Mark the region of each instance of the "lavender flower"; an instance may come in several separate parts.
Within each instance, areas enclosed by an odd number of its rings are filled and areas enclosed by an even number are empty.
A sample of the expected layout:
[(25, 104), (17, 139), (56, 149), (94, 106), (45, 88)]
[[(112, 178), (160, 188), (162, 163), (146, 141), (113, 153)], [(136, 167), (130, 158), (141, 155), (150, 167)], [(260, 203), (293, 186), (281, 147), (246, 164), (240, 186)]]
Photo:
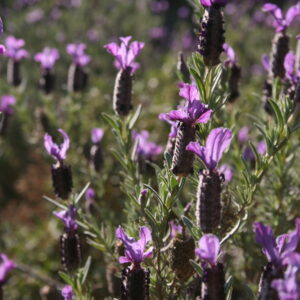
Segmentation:
[(296, 59), (295, 55), (293, 51), (289, 51), (287, 55), (285, 57), (284, 61), (285, 75), (292, 85), (296, 85), (298, 81), (298, 79), (300, 75), (300, 70), (295, 70), (296, 60)]
[(86, 65), (91, 61), (91, 57), (85, 53), (86, 47), (86, 45), (82, 43), (70, 43), (72, 44), (68, 44), (66, 48), (67, 53), (72, 56), (74, 64), (80, 66), (80, 67), (84, 67)]
[(49, 70), (53, 68), (55, 63), (59, 58), (60, 57), (58, 49), (54, 48), (50, 48), (46, 47), (42, 52), (37, 53), (34, 57), (34, 59), (35, 61), (40, 63), (42, 68), (45, 69), (49, 69)]
[(212, 130), (209, 135), (207, 139), (205, 147), (200, 146), (198, 142), (190, 142), (186, 149), (195, 153), (202, 161), (209, 170), (212, 170), (216, 168), (218, 163), (221, 158), (223, 153), (229, 146), (231, 142), (232, 138), (232, 134), (230, 130), (226, 128), (218, 128)]
[(159, 155), (162, 151), (162, 147), (149, 140), (149, 132), (145, 130), (143, 130), (139, 133), (136, 131), (133, 132), (133, 137), (134, 139), (137, 143), (137, 148), (136, 153), (138, 161), (139, 160), (145, 161), (146, 160), (153, 161), (155, 157)]
[(91, 131), (91, 139), (94, 144), (96, 144), (100, 142), (101, 142), (102, 139), (104, 134), (104, 130), (100, 128), (93, 128)]
[(210, 234), (206, 234), (201, 237), (198, 243), (199, 247), (195, 251), (196, 254), (202, 262), (203, 271), (203, 275), (201, 279), (202, 283), (201, 294), (201, 299), (218, 299), (222, 300), (225, 299), (225, 289), (224, 291), (225, 277), (224, 268), (222, 263), (218, 262), (220, 251), (220, 244), (219, 239), (214, 235)]
[(64, 300), (73, 300), (73, 295), (74, 297), (72, 287), (70, 285), (66, 285), (62, 290), (62, 295), (64, 298)]
[(0, 102), (0, 112), (2, 112), (7, 115), (11, 115), (13, 113), (13, 109), (12, 106), (15, 105), (16, 101), (15, 97), (11, 95), (5, 95), (1, 97)]
[(218, 7), (221, 6), (225, 6), (227, 2), (227, 0), (200, 0), (201, 5), (205, 7), (209, 7), (214, 6)]
[(299, 3), (295, 5), (290, 7), (287, 12), (285, 18), (284, 18), (282, 10), (276, 5), (271, 3), (267, 3), (263, 6), (262, 10), (265, 12), (271, 13), (274, 19), (273, 27), (276, 29), (276, 32), (280, 32), (284, 31), (290, 26), (294, 19), (294, 18), (300, 14), (300, 5)]
[(297, 249), (298, 244), (300, 241), (300, 217), (296, 221), (296, 229), (292, 232), (288, 234), (284, 234), (279, 236), (275, 239), (273, 233), (272, 228), (268, 226), (258, 222), (253, 224), (253, 229), (255, 233), (255, 238), (256, 242), (260, 244), (263, 252), (266, 256), (269, 262), (276, 266), (280, 266), (285, 264), (285, 258), (291, 253)]
[(28, 57), (29, 56), (28, 52), (24, 49), (23, 48), (25, 45), (25, 41), (22, 39), (18, 39), (13, 36), (8, 36), (5, 41), (6, 49), (5, 56), (6, 56), (14, 60), (15, 61), (20, 61), (20, 60)]
[(152, 256), (153, 248), (154, 247), (150, 247), (146, 252), (146, 247), (148, 243), (152, 240), (151, 233), (150, 229), (144, 226), (140, 228), (139, 235), (140, 239), (136, 241), (135, 239), (127, 235), (123, 230), (120, 225), (116, 231), (116, 238), (122, 241), (125, 247), (125, 256), (121, 256), (118, 261), (122, 264), (127, 263), (132, 263), (134, 267), (139, 268), (140, 264), (144, 261), (144, 259)]
[(58, 144), (54, 143), (52, 137), (48, 134), (46, 133), (44, 136), (44, 145), (48, 153), (55, 159), (59, 162), (61, 163), (66, 159), (66, 155), (69, 148), (70, 142), (70, 140), (67, 134), (64, 130), (60, 129), (57, 131), (59, 132), (63, 135), (64, 141), (61, 145), (56, 145)]
[(1, 253), (0, 256), (0, 288), (6, 282), (8, 273), (13, 269), (17, 266), (16, 265), (12, 260), (8, 259), (8, 258), (5, 254)]
[(199, 92), (196, 86), (191, 84), (182, 83), (180, 86), (180, 91), (179, 95), (186, 100), (186, 105), (178, 110), (174, 110), (168, 113), (167, 116), (171, 121), (179, 121), (191, 126), (200, 123), (206, 123), (209, 121), (212, 111), (208, 106), (201, 103), (200, 98)]
[(96, 194), (94, 189), (92, 188), (88, 188), (85, 193), (85, 197), (87, 201), (92, 200), (95, 198)]
[(105, 45), (104, 48), (111, 54), (115, 57), (116, 61), (116, 65), (118, 69), (122, 69), (124, 70), (128, 68), (132, 69), (131, 70), (131, 74), (134, 73), (139, 66), (134, 60), (139, 54), (143, 48), (145, 43), (136, 41), (129, 43), (132, 38), (131, 36), (126, 36), (128, 37), (120, 37), (121, 43), (119, 46), (118, 44), (113, 42)]
[(77, 230), (78, 226), (76, 222), (76, 218), (77, 210), (75, 206), (74, 205), (70, 205), (68, 208), (68, 210), (63, 210), (58, 212), (54, 212), (54, 215), (63, 221), (65, 225), (65, 228), (66, 232), (73, 233)]
[(223, 46), (223, 48), (227, 57), (227, 60), (225, 61), (225, 65), (228, 66), (236, 65), (237, 63), (236, 55), (235, 52), (232, 47), (231, 48), (228, 44), (224, 43)]

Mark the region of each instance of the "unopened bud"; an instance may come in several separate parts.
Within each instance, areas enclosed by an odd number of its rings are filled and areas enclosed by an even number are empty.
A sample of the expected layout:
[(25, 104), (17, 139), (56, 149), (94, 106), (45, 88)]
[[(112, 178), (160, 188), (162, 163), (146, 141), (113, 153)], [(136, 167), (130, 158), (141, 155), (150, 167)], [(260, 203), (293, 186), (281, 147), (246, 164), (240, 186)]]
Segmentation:
[(52, 181), (55, 194), (62, 199), (68, 199), (70, 193), (71, 193), (73, 185), (72, 178), (71, 166), (66, 164), (62, 164), (60, 163), (56, 165), (53, 165), (51, 169), (52, 173)]

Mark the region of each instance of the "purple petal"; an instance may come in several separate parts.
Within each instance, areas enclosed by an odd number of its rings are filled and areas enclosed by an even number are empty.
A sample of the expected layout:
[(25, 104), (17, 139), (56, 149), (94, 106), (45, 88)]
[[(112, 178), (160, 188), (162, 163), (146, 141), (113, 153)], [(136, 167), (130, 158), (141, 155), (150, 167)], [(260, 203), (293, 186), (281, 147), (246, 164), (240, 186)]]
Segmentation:
[(286, 242), (284, 246), (282, 256), (285, 256), (290, 253), (294, 251), (296, 251), (297, 248), (300, 243), (300, 218), (297, 218), (295, 224), (296, 222), (296, 229), (289, 234), (287, 234), (288, 237)]
[(116, 43), (110, 43), (104, 46), (104, 47), (108, 52), (114, 56), (117, 56), (118, 54), (119, 49), (119, 45)]
[(189, 101), (199, 100), (200, 99), (200, 95), (198, 89), (195, 85), (191, 84), (182, 83), (180, 86), (180, 90), (179, 95)]
[(145, 44), (142, 42), (135, 41), (130, 44), (129, 49), (127, 55), (127, 66), (130, 66), (135, 58), (139, 55), (139, 54), (143, 48)]
[(294, 18), (300, 14), (300, 5), (298, 2), (298, 4), (293, 6), (289, 8), (286, 14), (286, 25), (288, 26), (293, 22)]
[(184, 122), (188, 119), (188, 116), (186, 112), (182, 110), (172, 110), (174, 111), (170, 111), (167, 115), (169, 119), (173, 121), (178, 121), (176, 120)]
[(120, 264), (129, 263), (133, 262), (125, 256), (120, 256), (119, 259)]
[(231, 142), (232, 138), (232, 134), (230, 130), (226, 128), (216, 128), (218, 129), (213, 129), (210, 133), (207, 139), (205, 148), (206, 158), (206, 164), (209, 169), (212, 169), (216, 167), (218, 163), (221, 158), (223, 153), (229, 146)]
[(125, 46), (128, 46), (129, 42), (132, 38), (132, 36), (127, 36), (126, 37), (122, 37), (118, 38), (120, 39), (122, 43), (124, 43)]
[(286, 241), (288, 237), (288, 234), (283, 234), (279, 236), (276, 239), (276, 243), (278, 252), (281, 253)]
[(116, 231), (115, 236), (116, 234), (116, 238), (120, 239), (123, 243), (125, 246), (125, 247), (129, 245), (134, 242), (135, 242), (135, 239), (131, 237), (130, 237), (126, 234), (121, 226), (119, 226)]
[(71, 286), (70, 285), (66, 285), (62, 290), (62, 295), (64, 298), (64, 300), (73, 300), (73, 291)]
[(201, 5), (205, 7), (210, 7), (212, 4), (211, 0), (200, 0)]
[(199, 249), (198, 247), (195, 251), (197, 256), (201, 259), (208, 263), (212, 266), (216, 265), (220, 249), (220, 244), (219, 240), (215, 235), (211, 234), (206, 234), (201, 237), (201, 238), (198, 243)]
[(262, 54), (262, 59), (261, 61), (264, 68), (268, 73), (270, 69), (270, 63), (268, 55), (264, 54), (263, 56)]
[(285, 57), (284, 62), (284, 66), (286, 73), (286, 75), (288, 79), (292, 79), (293, 73), (294, 75), (295, 61), (295, 56), (293, 51), (289, 51), (287, 55)]
[(4, 284), (6, 280), (7, 275), (10, 271), (16, 267), (16, 265), (13, 260), (8, 259), (8, 257), (3, 253), (1, 253), (0, 256), (0, 285)]
[(96, 144), (97, 143), (99, 143), (102, 139), (104, 134), (104, 130), (100, 128), (93, 128), (91, 131), (91, 138), (92, 142)]
[(230, 63), (232, 64), (236, 64), (236, 56), (234, 51), (233, 48), (228, 45), (229, 44), (224, 43), (223, 46), (223, 48), (225, 52), (228, 57)]
[(201, 145), (197, 142), (191, 142), (187, 145), (186, 150), (187, 150), (192, 152), (196, 154), (204, 163), (206, 162), (205, 151), (205, 147), (199, 146)]
[(0, 44), (0, 54), (5, 54), (6, 52), (6, 47), (4, 45)]
[(272, 229), (271, 227), (267, 226), (262, 223), (257, 222), (253, 224), (253, 229), (255, 233), (255, 238), (256, 242), (260, 244), (262, 246), (264, 254), (265, 254), (268, 260), (269, 261), (275, 264), (279, 263), (279, 254), (277, 250), (275, 240)]
[(209, 110), (208, 110), (202, 114), (201, 114), (199, 118), (194, 121), (195, 125), (197, 123), (202, 123), (206, 124), (210, 119), (212, 111), (210, 108)]
[(44, 146), (49, 155), (53, 156), (54, 158), (59, 160), (60, 159), (59, 154), (59, 149), (58, 145), (56, 145), (53, 141), (52, 137), (48, 134), (46, 133), (44, 136)]
[(68, 148), (69, 150), (70, 140), (66, 132), (62, 129), (58, 129), (58, 131), (62, 134), (64, 138), (64, 142), (63, 143), (60, 147), (60, 149), (59, 154), (62, 160), (66, 159), (66, 155)]

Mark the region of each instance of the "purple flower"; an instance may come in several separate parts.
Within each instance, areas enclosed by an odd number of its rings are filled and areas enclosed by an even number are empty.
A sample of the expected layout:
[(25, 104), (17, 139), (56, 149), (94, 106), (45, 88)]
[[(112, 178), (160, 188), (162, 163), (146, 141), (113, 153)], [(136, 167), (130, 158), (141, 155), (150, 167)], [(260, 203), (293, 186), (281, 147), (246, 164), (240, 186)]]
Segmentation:
[(227, 54), (227, 60), (225, 61), (225, 65), (228, 66), (232, 66), (237, 64), (236, 56), (234, 51), (233, 48), (228, 45), (229, 44), (224, 43), (223, 46), (223, 51), (224, 49), (226, 56)]
[(2, 112), (6, 114), (11, 115), (13, 112), (12, 106), (16, 103), (16, 100), (14, 96), (10, 95), (5, 95), (1, 97), (0, 102), (0, 112)]
[(85, 53), (86, 47), (86, 45), (82, 43), (70, 43), (72, 44), (68, 44), (66, 48), (67, 53), (72, 56), (74, 64), (78, 65), (82, 67), (83, 67), (88, 64), (91, 60), (90, 56)]
[(232, 133), (229, 129), (225, 128), (216, 128), (211, 131), (207, 139), (205, 147), (201, 146), (198, 142), (190, 142), (186, 149), (195, 153), (203, 162), (208, 169), (212, 170), (216, 168), (219, 161), (223, 153), (229, 146), (231, 142), (232, 138)]
[(137, 140), (137, 155), (145, 158), (149, 160), (153, 160), (155, 156), (159, 155), (162, 151), (162, 147), (158, 145), (153, 142), (149, 141), (149, 132), (145, 130), (143, 130), (139, 133), (136, 131), (133, 132), (133, 137), (136, 142)]
[(280, 300), (298, 300), (300, 297), (300, 282), (299, 278), (300, 272), (300, 254), (298, 253), (293, 252), (286, 257), (285, 261), (287, 262), (288, 266), (284, 275), (284, 279), (277, 279), (272, 281), (272, 287), (277, 290)]
[(66, 155), (67, 151), (69, 148), (70, 140), (67, 134), (64, 130), (60, 129), (58, 131), (62, 134), (64, 138), (64, 142), (60, 145), (55, 144), (53, 141), (52, 137), (48, 134), (46, 133), (44, 136), (44, 145), (48, 153), (52, 156), (57, 160), (61, 162), (62, 161), (66, 159)]
[(216, 6), (224, 6), (227, 2), (227, 0), (200, 0), (201, 5), (205, 7), (210, 7), (215, 5)]
[(15, 264), (12, 260), (8, 259), (6, 255), (2, 253), (0, 255), (0, 286), (4, 284), (5, 283), (7, 278), (7, 274), (13, 269), (17, 266)]
[(93, 128), (91, 131), (91, 139), (94, 144), (95, 144), (99, 143), (102, 139), (104, 134), (104, 130), (100, 128)]
[(246, 143), (249, 139), (249, 128), (247, 127), (242, 127), (238, 132), (237, 136), (238, 140), (239, 143), (242, 144)]
[(64, 298), (64, 300), (73, 300), (73, 291), (71, 286), (70, 285), (66, 285), (62, 290), (62, 295)]
[(22, 39), (17, 39), (13, 36), (8, 36), (5, 41), (6, 49), (5, 55), (10, 58), (15, 59), (13, 60), (18, 61), (29, 56), (28, 52), (24, 49), (23, 48), (25, 45), (25, 41)]
[(131, 67), (132, 69), (132, 73), (134, 73), (137, 68), (137, 63), (133, 60), (137, 57), (144, 46), (143, 42), (134, 41), (130, 43), (128, 42), (132, 39), (131, 35), (126, 37), (120, 37), (121, 43), (119, 46), (117, 43), (110, 43), (104, 46), (105, 49), (116, 58), (116, 66), (120, 69), (126, 69), (127, 67)]
[(260, 244), (263, 252), (266, 256), (269, 262), (271, 262), (276, 265), (286, 264), (285, 259), (289, 254), (296, 250), (297, 247), (300, 240), (300, 217), (296, 221), (296, 227), (295, 231), (294, 231), (289, 234), (284, 234), (279, 236), (275, 239), (272, 228), (259, 222), (253, 223), (253, 230), (255, 233), (255, 238), (256, 242)]
[(152, 240), (151, 233), (150, 229), (144, 226), (140, 228), (139, 235), (140, 239), (136, 241), (135, 239), (127, 235), (123, 230), (120, 225), (116, 231), (116, 238), (120, 239), (123, 243), (125, 247), (125, 256), (121, 256), (118, 261), (122, 264), (130, 262), (137, 266), (141, 263), (144, 259), (152, 256), (153, 247), (151, 247), (146, 251), (145, 251), (147, 243)]
[(174, 239), (178, 234), (182, 234), (183, 230), (183, 227), (181, 225), (177, 225), (173, 222), (175, 221), (170, 221), (169, 223), (171, 227), (171, 238)]
[(294, 19), (294, 18), (300, 14), (300, 5), (299, 3), (295, 5), (290, 7), (287, 12), (285, 18), (284, 17), (282, 11), (277, 5), (271, 3), (267, 3), (263, 6), (262, 10), (265, 12), (270, 12), (274, 19), (273, 27), (277, 30), (275, 31), (278, 32), (284, 31), (290, 26)]
[(93, 200), (95, 198), (96, 194), (94, 189), (90, 188), (88, 188), (85, 193), (85, 196), (86, 200)]
[(295, 70), (296, 58), (293, 51), (289, 51), (287, 55), (286, 54), (284, 62), (285, 74), (286, 78), (291, 81), (291, 82), (296, 84), (298, 80), (299, 74), (300, 76), (300, 72), (298, 69), (296, 73)]
[(219, 240), (215, 235), (211, 234), (206, 234), (201, 237), (201, 238), (198, 243), (199, 248), (196, 248), (195, 251), (196, 255), (202, 260), (206, 263), (210, 264), (212, 266), (216, 266), (220, 250), (220, 244)]
[(231, 167), (227, 164), (223, 164), (219, 169), (219, 173), (222, 173), (224, 176), (225, 182), (227, 183), (231, 181), (233, 177), (233, 173)]
[(42, 52), (38, 53), (34, 56), (34, 59), (35, 61), (40, 63), (42, 68), (45, 69), (51, 69), (53, 68), (56, 61), (57, 60), (58, 60), (60, 56), (57, 48), (50, 48), (46, 47)]
[(187, 102), (185, 106), (177, 110), (174, 110), (168, 113), (167, 116), (170, 120), (175, 121), (180, 121), (187, 124), (192, 125), (199, 123), (207, 123), (210, 118), (212, 110), (208, 108), (208, 106), (201, 103), (200, 98), (199, 92), (196, 86), (191, 84), (181, 83), (180, 86), (180, 90), (179, 95), (184, 98), (185, 98)]
[(170, 138), (176, 138), (178, 127), (178, 122), (169, 120), (167, 115), (166, 113), (162, 113), (159, 115), (159, 119), (166, 122), (171, 125), (171, 129), (169, 135)]
[(77, 210), (75, 206), (74, 205), (70, 205), (68, 208), (68, 210), (63, 210), (58, 212), (54, 212), (53, 214), (60, 219), (65, 223), (65, 230), (70, 233), (72, 233), (76, 231), (78, 227), (77, 223), (76, 222), (76, 216)]

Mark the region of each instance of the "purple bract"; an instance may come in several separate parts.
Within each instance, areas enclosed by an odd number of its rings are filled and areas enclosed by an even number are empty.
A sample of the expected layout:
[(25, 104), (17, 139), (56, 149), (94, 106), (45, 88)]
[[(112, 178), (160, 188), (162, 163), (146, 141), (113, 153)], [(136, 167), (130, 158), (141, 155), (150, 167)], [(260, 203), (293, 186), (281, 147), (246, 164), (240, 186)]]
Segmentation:
[(216, 168), (218, 163), (221, 158), (223, 153), (229, 146), (231, 142), (232, 138), (232, 134), (230, 130), (226, 128), (216, 128), (211, 131), (207, 139), (205, 147), (201, 146), (198, 142), (190, 142), (186, 148), (186, 149), (195, 153), (203, 162), (208, 169), (212, 170)]
[(94, 189), (90, 188), (88, 188), (85, 193), (85, 196), (86, 200), (93, 200), (95, 198), (96, 194)]
[(53, 68), (55, 63), (59, 58), (60, 57), (58, 49), (54, 48), (50, 48), (46, 47), (42, 52), (38, 53), (34, 56), (34, 59), (35, 61), (40, 63), (42, 68), (45, 69), (51, 69)]
[(7, 275), (10, 271), (16, 267), (15, 263), (12, 260), (8, 259), (8, 258), (5, 254), (1, 253), (0, 256), (0, 286), (4, 284), (5, 283), (7, 279)]
[(206, 234), (201, 237), (201, 238), (198, 243), (199, 248), (196, 248), (195, 251), (196, 254), (199, 258), (201, 260), (205, 263), (207, 263), (212, 266), (215, 266), (217, 263), (220, 250), (220, 244), (219, 240), (215, 235), (211, 234)]
[(65, 223), (65, 230), (70, 233), (74, 232), (77, 230), (78, 226), (76, 222), (76, 218), (77, 210), (75, 206), (74, 205), (70, 205), (68, 208), (68, 210), (63, 210), (58, 212), (54, 212), (53, 214), (60, 219)]
[(180, 121), (189, 125), (193, 125), (199, 123), (207, 123), (210, 118), (212, 110), (208, 108), (208, 106), (201, 103), (199, 99), (200, 99), (199, 91), (195, 85), (182, 83), (180, 85), (180, 90), (179, 95), (187, 101), (185, 106), (177, 110), (170, 111), (167, 115), (168, 119), (172, 121)]
[(6, 50), (5, 53), (6, 56), (13, 59), (13, 60), (18, 61), (29, 56), (28, 52), (24, 49), (23, 48), (25, 45), (25, 41), (22, 39), (18, 39), (13, 36), (8, 36), (5, 41)]
[(255, 233), (255, 238), (256, 242), (262, 246), (262, 251), (266, 256), (269, 262), (273, 263), (275, 265), (279, 266), (286, 263), (285, 258), (291, 253), (295, 251), (300, 241), (300, 217), (296, 221), (296, 229), (288, 234), (284, 234), (279, 236), (275, 239), (272, 228), (259, 222), (253, 223), (253, 230)]
[(127, 263), (132, 263), (136, 266), (139, 266), (140, 263), (144, 261), (144, 259), (152, 256), (153, 248), (154, 247), (150, 247), (146, 252), (146, 244), (152, 240), (151, 233), (150, 229), (145, 226), (140, 228), (139, 235), (140, 239), (136, 241), (135, 239), (127, 235), (123, 230), (120, 225), (116, 231), (116, 238), (120, 239), (123, 243), (125, 247), (125, 256), (121, 256), (119, 259), (120, 264)]
[(102, 139), (104, 134), (104, 130), (100, 128), (93, 128), (91, 131), (91, 139), (94, 144), (99, 143)]
[(86, 45), (82, 43), (70, 43), (72, 44), (68, 44), (66, 48), (67, 53), (72, 56), (73, 59), (73, 63), (77, 65), (82, 67), (86, 65), (91, 61), (91, 57), (85, 53), (86, 47)]
[(271, 3), (267, 3), (263, 6), (262, 11), (271, 13), (274, 18), (274, 22), (273, 25), (278, 33), (286, 30), (291, 24), (293, 22), (294, 18), (300, 14), (300, 5), (299, 3), (295, 5), (290, 7), (287, 12), (285, 18), (284, 18), (282, 10), (276, 5)]
[(293, 51), (289, 51), (287, 55), (285, 57), (284, 63), (285, 73), (285, 77), (293, 83), (296, 84), (300, 75), (300, 70), (297, 70), (297, 72), (295, 72), (296, 59), (295, 55)]
[(1, 97), (0, 102), (0, 112), (2, 112), (6, 114), (11, 115), (13, 112), (12, 106), (16, 103), (16, 100), (14, 96), (10, 95), (5, 95)]
[(48, 153), (57, 160), (61, 162), (62, 161), (66, 159), (66, 154), (69, 147), (70, 141), (70, 140), (67, 134), (64, 130), (60, 129), (58, 131), (63, 135), (64, 141), (61, 145), (56, 145), (58, 144), (54, 143), (52, 137), (48, 134), (46, 133), (44, 136), (44, 145)]
[(218, 6), (225, 6), (227, 2), (227, 0), (200, 0), (201, 5), (205, 7)]
[(64, 298), (64, 300), (73, 300), (73, 291), (71, 286), (69, 285), (65, 285), (67, 286), (63, 286), (65, 287), (63, 288), (61, 293)]
[(134, 41), (130, 43), (128, 42), (132, 39), (131, 35), (126, 37), (120, 37), (119, 39), (121, 40), (121, 44), (119, 46), (118, 44), (113, 42), (108, 44), (104, 46), (105, 49), (116, 58), (116, 65), (118, 69), (126, 69), (127, 67), (131, 67), (132, 69), (132, 73), (136, 72), (134, 71), (140, 66), (134, 61), (136, 57), (137, 57), (144, 46), (143, 42)]
[(133, 132), (133, 137), (137, 142), (137, 148), (136, 152), (138, 156), (141, 156), (149, 160), (153, 160), (155, 156), (159, 155), (163, 150), (162, 147), (149, 140), (149, 132), (145, 130), (143, 130), (139, 133), (136, 131)]

